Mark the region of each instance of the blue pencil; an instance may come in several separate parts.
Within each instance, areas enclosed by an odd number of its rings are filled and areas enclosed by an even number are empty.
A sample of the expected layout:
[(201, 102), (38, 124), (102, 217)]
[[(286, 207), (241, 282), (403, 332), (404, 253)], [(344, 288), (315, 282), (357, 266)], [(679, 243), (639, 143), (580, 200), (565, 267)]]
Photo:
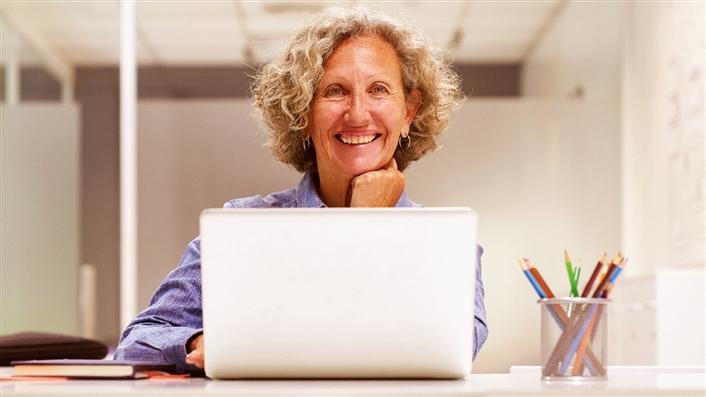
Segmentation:
[(537, 293), (540, 298), (541, 299), (547, 298), (546, 297), (540, 286), (533, 276), (529, 270), (527, 265), (524, 262), (524, 260), (520, 260), (520, 266), (523, 271), (523, 272)]

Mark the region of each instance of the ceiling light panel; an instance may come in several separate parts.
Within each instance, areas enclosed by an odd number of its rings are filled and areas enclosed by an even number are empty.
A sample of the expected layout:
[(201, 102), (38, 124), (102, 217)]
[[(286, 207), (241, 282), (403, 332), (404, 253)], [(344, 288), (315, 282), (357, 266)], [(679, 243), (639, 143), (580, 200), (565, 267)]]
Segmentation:
[[(245, 54), (252, 54), (250, 61), (263, 62), (280, 55), (292, 35), (305, 24), (313, 20), (322, 10), (331, 5), (345, 5), (350, 2), (281, 2), (139, 1), (137, 10), (139, 27), (138, 58), (141, 63), (209, 63), (216, 64), (245, 62)], [(456, 44), (453, 53), (457, 62), (520, 61), (525, 51), (560, 1), (527, 1), (415, 2), (356, 2), (361, 5), (398, 17), (407, 18), (438, 45), (447, 46), (458, 30)], [(119, 45), (119, 7), (116, 1), (71, 2), (67, 1), (37, 2), (3, 1), (3, 12), (11, 13), (42, 36), (48, 45), (70, 62), (80, 64), (117, 64)]]
[(70, 62), (77, 64), (90, 63), (103, 64), (116, 62), (118, 58), (119, 48), (118, 40), (119, 36), (119, 17), (118, 6), (116, 2), (3, 2), (3, 11), (10, 14), (20, 23), (24, 24), (38, 34), (47, 45)]

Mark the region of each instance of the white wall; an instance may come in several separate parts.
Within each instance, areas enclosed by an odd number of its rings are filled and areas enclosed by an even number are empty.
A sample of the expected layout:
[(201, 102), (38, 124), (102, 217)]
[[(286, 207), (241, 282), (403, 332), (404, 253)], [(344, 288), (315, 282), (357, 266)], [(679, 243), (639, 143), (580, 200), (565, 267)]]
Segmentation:
[(623, 2), (613, 1), (571, 1), (566, 6), (525, 61), (523, 72), (523, 95), (527, 97), (539, 97), (559, 99), (576, 99), (576, 88), (581, 87), (585, 98), (595, 101), (595, 105), (591, 110), (614, 123), (617, 133), (619, 127), (621, 76), (621, 64), (623, 42), (624, 7)]
[[(528, 96), (585, 103), (585, 117), (605, 119), (604, 143), (610, 145), (613, 155), (620, 158), (620, 183), (608, 188), (620, 190), (619, 242), (629, 261), (625, 274), (615, 290), (610, 316), (611, 329), (610, 362), (616, 364), (704, 365), (704, 303), (706, 252), (706, 176), (704, 124), (704, 3), (698, 2), (570, 2), (528, 60), (524, 75), (524, 91)], [(687, 305), (674, 305), (674, 297), (689, 298)], [(576, 87), (581, 87), (584, 96), (576, 96)], [(691, 280), (696, 282), (677, 283), (673, 280)]]
[[(565, 117), (567, 130), (575, 129), (575, 133), (584, 135), (581, 142), (577, 141), (569, 142), (563, 154), (571, 158), (580, 153), (585, 156), (572, 158), (574, 162), (584, 162), (586, 167), (597, 172), (589, 171), (589, 175), (604, 178), (599, 186), (594, 186), (595, 192), (587, 185), (582, 187), (583, 179), (577, 175), (577, 198), (589, 193), (604, 198), (595, 203), (596, 209), (610, 208), (610, 223), (604, 226), (611, 229), (612, 245), (614, 249), (621, 248), (620, 231), (622, 226), (619, 205), (621, 192), (620, 171), (621, 85), (624, 9), (621, 2), (569, 2), (525, 62), (523, 70), (523, 95), (529, 99), (539, 99), (556, 102), (558, 106), (567, 101), (574, 104), (574, 113)], [(595, 263), (594, 259), (585, 270), (590, 270)]]
[(706, 136), (704, 114), (704, 2), (636, 2), (626, 4), (625, 42), (623, 80), (622, 167), (623, 171), (622, 232), (625, 249), (632, 257), (636, 278), (626, 280), (627, 288), (616, 296), (616, 308), (623, 316), (623, 327), (632, 331), (624, 333), (624, 340), (617, 339), (622, 355), (614, 354), (615, 362), (629, 363), (639, 357), (641, 364), (678, 365), (706, 365), (706, 237)]
[[(585, 263), (593, 263), (604, 250), (617, 250), (618, 229), (610, 226), (618, 217), (619, 202), (616, 188), (606, 191), (605, 187), (617, 183), (618, 158), (604, 149), (605, 143), (590, 132), (603, 130), (605, 126), (601, 118), (587, 118), (582, 112), (583, 104), (512, 100), (472, 100), (455, 115), (444, 141), (444, 148), (411, 166), (407, 173), (408, 191), (413, 199), (427, 205), (464, 205), (474, 207), (480, 218), (479, 239), (485, 249), (484, 270), (490, 337), (473, 370), (480, 372), (506, 371), (512, 364), (538, 364), (538, 344), (526, 341), (537, 340), (539, 313), (532, 290), (517, 266), (518, 259), (526, 255), (535, 260), (558, 294), (566, 294), (568, 285), (562, 264), (562, 250), (566, 248)], [(290, 187), (298, 181), (298, 174), (272, 161), (252, 118), (248, 101), (214, 100), (210, 101), (141, 101), (139, 110), (140, 150), (140, 303), (144, 304), (162, 279), (176, 264), (187, 242), (198, 233), (197, 219), (201, 209), (220, 205), (229, 198), (266, 193)]]
[(518, 260), (526, 256), (533, 260), (557, 296), (567, 296), (569, 292), (562, 251), (568, 248), (576, 264), (591, 267), (603, 252), (616, 250), (619, 233), (616, 223), (619, 213), (619, 202), (616, 188), (618, 176), (618, 160), (606, 146), (606, 137), (592, 132), (606, 129), (605, 120), (586, 116), (584, 103), (560, 103), (553, 101), (515, 99), (511, 100), (471, 100), (454, 118), (446, 135), (444, 148), (410, 167), (407, 178), (411, 197), (428, 205), (462, 205), (474, 207), (479, 217), (479, 242), (484, 248), (483, 267), (490, 336), (473, 369), (482, 372), (504, 372), (512, 365), (539, 364), (539, 309), (536, 302), (537, 297), (518, 267)]
[[(594, 128), (587, 128), (581, 132), (587, 134), (586, 139), (595, 139), (591, 152), (611, 158), (606, 165), (605, 159), (576, 159), (601, 166), (611, 166), (611, 172), (599, 171), (595, 176), (604, 179), (597, 192), (611, 198), (603, 203), (596, 203), (597, 208), (610, 208), (610, 217), (604, 225), (605, 230), (610, 230), (606, 236), (610, 238), (595, 256), (606, 250), (612, 257), (615, 249), (620, 248), (627, 252), (630, 262), (623, 278), (627, 278), (641, 266), (633, 258), (634, 252), (624, 246), (621, 233), (623, 226), (621, 203), (621, 121), (622, 113), (621, 89), (624, 40), (625, 6), (623, 2), (568, 2), (529, 56), (523, 69), (523, 94), (530, 98), (542, 98), (548, 101), (567, 102), (574, 103), (577, 117), (575, 124), (578, 129), (594, 123)], [(591, 262), (584, 261), (583, 282), (588, 278), (596, 259)], [(582, 151), (587, 148), (575, 146), (575, 150)], [(584, 184), (584, 179), (577, 179), (575, 183)], [(580, 194), (591, 190), (587, 185)], [(566, 236), (571, 239), (578, 239), (578, 236)], [(574, 226), (581, 229), (583, 225), (579, 223)], [(577, 140), (573, 145), (581, 144)]]
[(645, 2), (627, 5), (623, 108), (624, 112), (622, 133), (623, 193), (623, 238), (642, 274), (651, 274), (662, 267), (706, 266), (706, 139), (704, 127), (704, 2), (689, 3)]
[(73, 105), (41, 104), (0, 105), (1, 134), (0, 267), (0, 334), (24, 331), (40, 331), (78, 334), (78, 307), (79, 223), (79, 108)]
[(163, 100), (140, 100), (138, 107), (138, 165), (139, 169), (138, 198), (138, 264), (139, 268), (138, 293), (138, 306), (143, 308), (161, 281), (177, 264), (188, 242), (198, 235), (198, 220), (201, 211), (206, 208), (220, 207), (229, 199), (259, 194), (263, 195), (291, 187), (299, 178), (296, 172), (272, 161), (269, 150), (262, 146), (266, 139), (258, 129), (256, 121), (251, 117), (252, 107), (249, 100), (195, 100), (185, 101)]

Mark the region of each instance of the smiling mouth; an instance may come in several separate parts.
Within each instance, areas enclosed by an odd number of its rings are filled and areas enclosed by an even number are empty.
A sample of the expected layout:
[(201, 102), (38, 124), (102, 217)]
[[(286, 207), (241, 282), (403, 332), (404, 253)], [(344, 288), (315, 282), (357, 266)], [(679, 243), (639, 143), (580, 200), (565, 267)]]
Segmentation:
[(348, 145), (362, 145), (370, 143), (374, 141), (383, 134), (360, 135), (356, 136), (337, 134), (336, 138), (341, 142)]

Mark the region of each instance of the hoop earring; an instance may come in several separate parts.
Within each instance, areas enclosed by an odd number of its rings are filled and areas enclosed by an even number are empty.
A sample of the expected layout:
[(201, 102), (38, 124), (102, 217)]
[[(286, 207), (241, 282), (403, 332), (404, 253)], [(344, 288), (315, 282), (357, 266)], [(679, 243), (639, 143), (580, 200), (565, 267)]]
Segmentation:
[[(404, 137), (402, 136), (399, 137), (398, 146), (401, 148), (409, 149), (411, 145), (411, 136), (408, 135)], [(403, 140), (407, 141), (406, 142), (403, 147)]]
[(302, 147), (305, 152), (311, 147), (311, 138), (309, 137), (310, 138), (303, 139), (302, 143)]

